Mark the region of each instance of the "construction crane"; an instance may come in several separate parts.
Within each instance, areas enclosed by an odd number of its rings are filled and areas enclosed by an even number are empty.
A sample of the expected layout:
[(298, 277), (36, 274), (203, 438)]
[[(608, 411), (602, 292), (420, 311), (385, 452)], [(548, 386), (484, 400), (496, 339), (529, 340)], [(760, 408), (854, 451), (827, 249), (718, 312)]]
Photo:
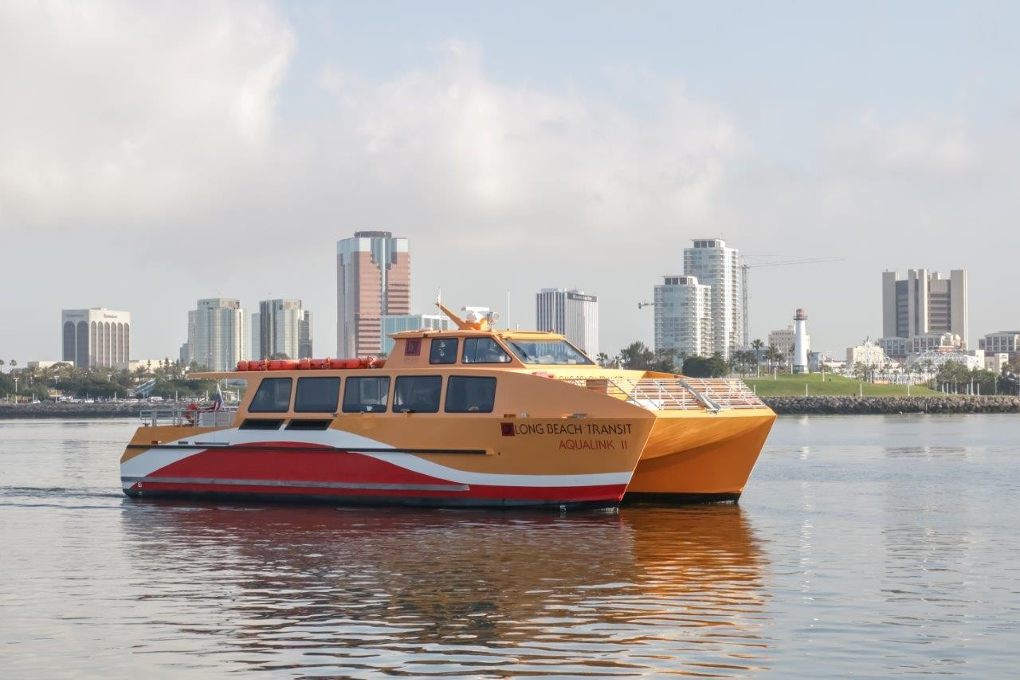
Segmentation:
[(749, 270), (755, 268), (822, 263), (844, 261), (844, 257), (824, 257), (818, 258), (792, 259), (749, 264), (745, 263), (741, 265), (742, 275), (742, 301), (743, 343), (745, 347), (749, 346), (750, 340), (749, 325)]

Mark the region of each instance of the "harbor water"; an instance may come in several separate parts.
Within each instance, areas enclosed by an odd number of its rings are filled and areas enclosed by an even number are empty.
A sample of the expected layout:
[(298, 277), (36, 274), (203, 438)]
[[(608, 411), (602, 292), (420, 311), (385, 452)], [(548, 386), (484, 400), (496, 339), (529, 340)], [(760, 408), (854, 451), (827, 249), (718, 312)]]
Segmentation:
[(118, 458), (136, 423), (129, 421), (0, 421), (0, 670), (4, 677), (210, 677), (230, 673), (309, 677), (689, 676), (786, 678), (919, 676), (1017, 677), (1020, 610), (1020, 417), (1013, 415), (924, 416), (780, 417), (739, 506), (625, 507), (618, 512), (450, 511), (221, 504), (126, 499), (119, 490)]

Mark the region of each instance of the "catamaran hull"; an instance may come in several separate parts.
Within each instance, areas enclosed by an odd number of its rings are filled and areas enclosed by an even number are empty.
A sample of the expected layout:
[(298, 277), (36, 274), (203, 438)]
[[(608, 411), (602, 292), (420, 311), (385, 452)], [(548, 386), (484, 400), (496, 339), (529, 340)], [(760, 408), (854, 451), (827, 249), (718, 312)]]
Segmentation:
[(735, 501), (739, 499), (777, 416), (769, 409), (723, 411), (717, 414), (678, 414), (673, 417), (660, 415), (653, 427), (623, 502), (678, 503), (701, 503)]
[[(617, 505), (622, 499), (652, 423), (646, 420), (621, 448), (613, 451), (565, 450), (533, 450), (534, 443), (523, 437), (496, 438), (494, 445), (475, 448), (413, 449), (398, 448), (361, 435), (334, 430), (312, 434), (306, 440), (284, 439), (287, 431), (266, 435), (235, 430), (190, 434), (186, 440), (169, 428), (142, 428), (122, 458), (121, 475), (123, 492), (131, 498), (174, 497), (328, 503), (339, 505), (395, 505), (443, 507), (601, 507)], [(276, 441), (259, 441), (260, 436), (278, 436)], [(210, 440), (216, 438), (222, 440), (213, 447)], [(498, 421), (493, 429), (501, 433)]]

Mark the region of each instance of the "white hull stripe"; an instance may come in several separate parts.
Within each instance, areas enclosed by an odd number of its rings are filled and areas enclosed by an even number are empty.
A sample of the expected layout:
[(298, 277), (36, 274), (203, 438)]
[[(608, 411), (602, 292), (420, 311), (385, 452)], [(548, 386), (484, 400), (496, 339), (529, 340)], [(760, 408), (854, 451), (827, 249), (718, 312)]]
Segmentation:
[(632, 472), (622, 472), (556, 475), (489, 473), (466, 471), (448, 467), (410, 454), (400, 453), (364, 453), (363, 455), (394, 464), (411, 471), (460, 483), (485, 485), (543, 487), (578, 486), (628, 485), (632, 476)]
[[(364, 455), (402, 468), (457, 484), (497, 486), (549, 487), (624, 485), (631, 483), (632, 471), (602, 473), (554, 475), (490, 473), (466, 471), (441, 465), (412, 454), (404, 453), (392, 446), (369, 438), (337, 430), (301, 432), (300, 443), (317, 443), (343, 450), (352, 449), (386, 449), (386, 452), (366, 452), (355, 455)], [(181, 449), (163, 448), (148, 449), (121, 464), (122, 477), (144, 478), (165, 467), (202, 452), (190, 447)], [(211, 444), (210, 449), (215, 450), (225, 445), (270, 442), (295, 443), (294, 432), (251, 431), (229, 429), (203, 435), (202, 440)], [(339, 455), (352, 455), (344, 452)]]
[(206, 478), (190, 477), (122, 477), (123, 488), (129, 488), (136, 483), (142, 483), (143, 490), (146, 483), (189, 485), (259, 486), (278, 488), (312, 488), (358, 490), (411, 491), (427, 491), (462, 492), (471, 490), (469, 486), (456, 484), (407, 484), (385, 483), (359, 483), (287, 480)]

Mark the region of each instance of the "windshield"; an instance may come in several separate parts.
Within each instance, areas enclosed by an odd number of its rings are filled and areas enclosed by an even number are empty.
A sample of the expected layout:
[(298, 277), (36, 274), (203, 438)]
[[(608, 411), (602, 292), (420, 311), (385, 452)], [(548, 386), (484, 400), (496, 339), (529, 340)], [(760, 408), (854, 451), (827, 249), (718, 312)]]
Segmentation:
[(534, 341), (508, 340), (507, 344), (517, 357), (526, 364), (555, 365), (576, 365), (580, 364), (591, 365), (593, 362), (564, 340)]

